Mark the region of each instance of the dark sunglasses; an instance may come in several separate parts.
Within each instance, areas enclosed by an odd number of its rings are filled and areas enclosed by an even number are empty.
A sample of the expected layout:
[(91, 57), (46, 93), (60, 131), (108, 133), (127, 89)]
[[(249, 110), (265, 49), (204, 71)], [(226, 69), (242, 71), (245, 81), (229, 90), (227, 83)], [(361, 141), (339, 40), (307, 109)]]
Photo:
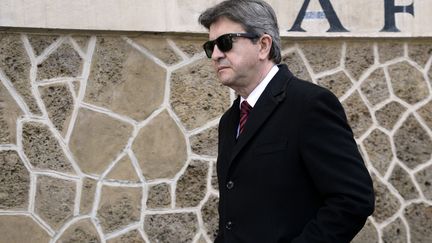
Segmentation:
[(233, 38), (237, 37), (241, 37), (245, 38), (254, 39), (259, 37), (258, 35), (250, 33), (230, 33), (219, 36), (217, 39), (205, 42), (203, 46), (203, 48), (208, 58), (211, 58), (215, 45), (217, 45), (219, 50), (223, 52), (227, 52), (232, 49), (233, 39)]

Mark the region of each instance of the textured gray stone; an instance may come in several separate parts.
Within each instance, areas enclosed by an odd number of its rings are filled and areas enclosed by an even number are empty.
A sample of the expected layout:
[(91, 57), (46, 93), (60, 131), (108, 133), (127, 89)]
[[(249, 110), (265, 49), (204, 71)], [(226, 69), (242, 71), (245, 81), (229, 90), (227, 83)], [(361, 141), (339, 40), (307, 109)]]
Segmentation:
[(161, 183), (155, 185), (149, 186), (149, 190), (148, 194), (147, 205), (148, 208), (166, 208), (170, 207), (171, 203), (170, 185), (166, 183)]
[(14, 210), (24, 209), (27, 207), (29, 198), (30, 178), (29, 172), (28, 172), (16, 151), (0, 151), (0, 209), (16, 209)]
[(107, 243), (146, 243), (140, 234), (138, 230), (133, 230), (126, 233), (112, 239), (108, 240), (107, 239)]
[(0, 143), (11, 144), (16, 144), (16, 123), (18, 118), (22, 113), (19, 107), (13, 98), (9, 93), (6, 88), (2, 85), (0, 80)]
[(170, 99), (171, 105), (174, 111), (188, 130), (194, 129), (203, 125), (209, 121), (215, 119), (223, 113), (230, 106), (230, 97), (228, 88), (221, 85), (218, 81), (210, 61), (202, 59), (202, 60), (189, 65), (172, 73), (171, 78), (171, 94)]
[(413, 61), (417, 62), (420, 66), (424, 67), (431, 56), (432, 51), (432, 47), (430, 43), (431, 42), (412, 42), (408, 44), (408, 55)]
[(65, 243), (74, 243), (78, 242), (87, 243), (97, 243), (101, 242), (100, 238), (95, 227), (89, 219), (84, 219), (77, 222), (76, 222), (67, 228), (66, 230), (62, 235), (58, 242)]
[(348, 42), (346, 47), (345, 68), (348, 70), (355, 80), (358, 80), (363, 73), (367, 69), (374, 64), (374, 58), (373, 47), (371, 43), (366, 41), (364, 42)]
[(119, 37), (106, 37), (99, 37), (93, 57), (91, 70), (85, 96), (85, 101), (96, 105), (101, 106), (120, 114), (125, 115), (139, 121), (143, 120), (161, 105), (164, 96), (166, 77), (166, 70), (159, 66)]
[(387, 41), (383, 42), (379, 42), (378, 44), (379, 60), (380, 63), (384, 63), (393, 59), (404, 56), (404, 44), (403, 42), (395, 41)]
[(420, 243), (428, 243), (432, 242), (432, 236), (431, 232), (432, 226), (432, 206), (428, 205), (424, 203), (413, 203), (405, 208), (404, 213), (405, 218), (408, 222), (409, 228), (411, 235), (411, 242)]
[(123, 158), (119, 160), (106, 176), (105, 179), (112, 180), (121, 180), (127, 182), (139, 182), (140, 180), (136, 171), (129, 157), (130, 156), (124, 156)]
[(380, 125), (388, 130), (392, 130), (397, 122), (402, 116), (403, 114), (407, 109), (402, 105), (396, 101), (391, 101), (391, 102), (387, 104), (375, 113), (375, 115), (379, 124)]
[(165, 63), (169, 65), (172, 65), (179, 62), (181, 59), (172, 49), (169, 45), (166, 38), (154, 35), (144, 35), (146, 36), (135, 37), (131, 38), (133, 41), (142, 46), (148, 50), (154, 55)]
[(361, 88), (362, 93), (365, 95), (368, 100), (370, 104), (375, 105), (389, 98), (390, 94), (389, 89), (387, 85), (386, 78), (383, 69), (377, 69), (362, 83)]
[(327, 70), (330, 70), (336, 68), (340, 65), (341, 55), (342, 43), (337, 41), (324, 41), (309, 41), (301, 42), (300, 47), (309, 63), (311, 65), (314, 72), (317, 73)]
[(216, 190), (219, 190), (218, 182), (217, 173), (217, 168), (216, 163), (213, 163), (213, 167), (212, 171), (211, 182), (212, 188)]
[(207, 187), (208, 163), (204, 161), (200, 161), (194, 160), (189, 165), (184, 173), (179, 179), (177, 183), (176, 192), (176, 207), (193, 207), (197, 206), (204, 197), (206, 192)]
[(28, 39), (36, 56), (42, 54), (43, 51), (55, 41), (60, 37), (56, 35), (36, 34), (38, 33), (34, 34), (28, 35)]
[(32, 218), (28, 216), (6, 215), (0, 215), (0, 243), (27, 243), (25, 242), (43, 243), (50, 242), (50, 237), (47, 232), (38, 225)]
[(355, 137), (359, 137), (373, 124), (372, 120), (371, 115), (368, 108), (363, 101), (358, 93), (359, 92), (355, 92), (342, 103), (346, 111), (346, 113), (349, 123), (351, 126)]
[(85, 35), (73, 35), (72, 37), (74, 40), (79, 46), (84, 53), (85, 53), (87, 48), (90, 37)]
[(97, 181), (91, 178), (85, 177), (84, 177), (82, 185), (81, 197), (80, 208), (80, 213), (83, 214), (88, 214), (91, 212), (93, 205), (95, 197), (96, 188), (97, 184)]
[(112, 232), (116, 230), (120, 229), (128, 225), (139, 221), (140, 215), (141, 206), (142, 188), (117, 187), (113, 187), (103, 186), (101, 194), (102, 194), (101, 199), (97, 213), (97, 216), (99, 219), (104, 232)]
[(83, 64), (83, 61), (77, 52), (73, 48), (70, 43), (66, 42), (62, 44), (41, 63), (37, 65), (38, 69), (37, 74), (37, 80), (56, 78), (61, 77), (76, 77), (80, 76)]
[(389, 177), (389, 182), (398, 190), (400, 195), (406, 200), (414, 199), (419, 197), (419, 194), (415, 186), (408, 173), (401, 166), (397, 165), (394, 168), (390, 178)]
[(385, 184), (378, 180), (376, 176), (373, 176), (374, 187), (375, 195), (375, 210), (373, 216), (378, 223), (380, 223), (384, 221), (392, 216), (397, 213), (401, 205), (397, 197), (392, 194)]
[(376, 128), (364, 141), (363, 143), (370, 160), (373, 165), (378, 171), (382, 176), (384, 176), (391, 163), (393, 156), (389, 137), (381, 131)]
[(49, 117), (51, 121), (54, 125), (61, 133), (65, 134), (67, 130), (69, 121), (73, 110), (73, 98), (71, 92), (66, 84), (59, 84), (61, 85), (44, 86), (40, 88), (41, 97), (44, 102)]
[(395, 132), (394, 139), (397, 153), (397, 157), (403, 162), (410, 168), (412, 169), (421, 164), (426, 162), (430, 160), (432, 152), (432, 141), (425, 130), (421, 126), (417, 120), (413, 115), (410, 115), (396, 133)]
[(10, 80), (13, 85), (17, 91), (21, 96), (26, 103), (32, 113), (39, 115), (42, 115), (35, 99), (32, 94), (30, 81), (29, 77), (31, 64), (19, 34), (2, 34), (0, 37), (0, 68), (6, 75)]
[(407, 231), (405, 227), (405, 226), (400, 218), (397, 218), (397, 219), (385, 227), (383, 229), (382, 237), (383, 243), (404, 243), (408, 242), (407, 235)]
[(339, 72), (328, 76), (327, 76), (319, 78), (317, 81), (318, 84), (324, 87), (325, 87), (334, 93), (339, 98), (345, 94), (351, 87), (353, 85), (348, 76), (342, 71)]
[(207, 235), (213, 242), (216, 237), (218, 232), (218, 224), (219, 220), (218, 207), (219, 198), (213, 195), (209, 197), (207, 201), (203, 206), (201, 210), (201, 213), (205, 228)]
[(22, 140), (24, 151), (31, 164), (35, 167), (39, 169), (47, 169), (62, 172), (67, 172), (72, 173), (74, 171), (70, 162), (65, 155), (58, 141), (52, 134), (47, 126), (43, 124), (35, 122), (28, 122), (24, 123), (22, 133)]
[(379, 243), (379, 238), (377, 230), (370, 220), (367, 220), (366, 224), (365, 225), (362, 229), (351, 242), (352, 243)]
[(423, 106), (417, 111), (418, 113), (422, 118), (425, 122), (428, 127), (432, 130), (432, 101), (429, 102)]
[(169, 243), (185, 243), (192, 242), (193, 239), (198, 232), (198, 223), (196, 215), (193, 213), (169, 213), (165, 214), (146, 215), (144, 221), (144, 229), (148, 236), (150, 242)]
[(283, 63), (287, 64), (291, 72), (297, 77), (304, 80), (310, 81), (312, 80), (310, 75), (303, 61), (297, 52), (290, 52), (282, 57), (282, 63)]
[(432, 165), (430, 166), (429, 166), (416, 173), (415, 176), (420, 187), (423, 192), (424, 196), (429, 200), (432, 200)]
[(173, 178), (183, 166), (187, 159), (186, 141), (183, 134), (175, 122), (166, 111), (164, 111), (154, 118), (143, 128), (139, 132), (133, 143), (132, 148), (137, 158), (142, 170), (143, 174), (147, 180), (161, 178)]
[(37, 214), (49, 224), (49, 225), (55, 229), (59, 229), (65, 222), (73, 216), (76, 186), (75, 182), (56, 178), (47, 176), (39, 176), (37, 180), (37, 186), (35, 204), (35, 210)]
[(217, 156), (218, 140), (218, 128), (216, 127), (212, 127), (200, 133), (191, 137), (190, 139), (191, 147), (193, 152), (199, 155), (210, 156)]
[(186, 37), (188, 38), (180, 37), (174, 37), (173, 40), (178, 48), (188, 56), (190, 57), (194, 56), (198, 54), (204, 53), (202, 46), (204, 42), (208, 40), (207, 38), (199, 37)]
[(427, 83), (422, 73), (417, 69), (411, 65), (407, 62), (402, 62), (389, 66), (388, 68), (391, 79), (393, 90), (396, 96), (400, 98), (410, 104), (414, 104), (425, 99), (429, 94)]

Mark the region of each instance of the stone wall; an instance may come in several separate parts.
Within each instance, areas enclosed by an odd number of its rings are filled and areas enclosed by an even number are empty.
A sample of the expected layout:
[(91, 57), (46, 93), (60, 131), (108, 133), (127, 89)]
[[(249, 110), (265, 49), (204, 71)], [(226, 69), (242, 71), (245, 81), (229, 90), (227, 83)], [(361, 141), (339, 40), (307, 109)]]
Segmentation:
[[(215, 171), (218, 119), (236, 97), (232, 91), (219, 85), (201, 48), (206, 36), (149, 34), (97, 33), (3, 32), (0, 38), (0, 242), (148, 242), (191, 242), (198, 243), (213, 242), (218, 221), (216, 209), (218, 194)], [(338, 96), (345, 108), (360, 149), (375, 182), (376, 210), (354, 242), (432, 242), (432, 68), (432, 41), (428, 39), (283, 39), (283, 59), (298, 76), (328, 88)]]

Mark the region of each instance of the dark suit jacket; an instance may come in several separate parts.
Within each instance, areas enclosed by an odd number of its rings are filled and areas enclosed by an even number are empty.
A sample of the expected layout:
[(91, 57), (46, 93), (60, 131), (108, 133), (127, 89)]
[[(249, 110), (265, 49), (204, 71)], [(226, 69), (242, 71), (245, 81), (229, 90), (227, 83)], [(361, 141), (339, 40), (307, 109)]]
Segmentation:
[(374, 208), (374, 197), (372, 181), (359, 152), (346, 118), (343, 108), (337, 98), (326, 89), (294, 77), (285, 65), (280, 65), (278, 72), (268, 85), (250, 113), (243, 132), (236, 141), (236, 133), (239, 121), (239, 98), (235, 101), (232, 107), (222, 116), (219, 126), (219, 143), (217, 167), (220, 194), (219, 211), (219, 234), (215, 242), (220, 243), (254, 243), (323, 242), (340, 243), (349, 242), (362, 227)]

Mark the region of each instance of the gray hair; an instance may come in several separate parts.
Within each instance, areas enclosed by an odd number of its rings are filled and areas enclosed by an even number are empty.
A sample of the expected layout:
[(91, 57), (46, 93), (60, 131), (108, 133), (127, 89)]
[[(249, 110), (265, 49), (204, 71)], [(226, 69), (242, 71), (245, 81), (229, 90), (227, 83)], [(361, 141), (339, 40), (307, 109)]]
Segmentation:
[(215, 23), (220, 17), (225, 17), (233, 21), (242, 25), (246, 32), (258, 35), (269, 34), (272, 38), (272, 45), (269, 56), (269, 60), (273, 60), (277, 64), (281, 62), (281, 44), (278, 24), (275, 12), (269, 4), (261, 0), (226, 0), (204, 11), (199, 17), (198, 22), (206, 28), (209, 29), (211, 24)]

